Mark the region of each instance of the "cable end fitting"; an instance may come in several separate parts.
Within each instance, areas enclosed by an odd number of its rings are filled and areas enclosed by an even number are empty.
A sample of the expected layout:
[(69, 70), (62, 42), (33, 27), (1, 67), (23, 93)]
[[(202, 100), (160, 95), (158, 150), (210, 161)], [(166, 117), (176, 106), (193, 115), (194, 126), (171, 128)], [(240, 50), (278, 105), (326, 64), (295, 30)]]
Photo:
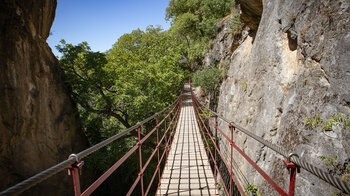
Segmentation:
[(76, 158), (75, 159), (77, 163), (79, 162), (79, 158), (78, 155), (74, 154), (70, 154), (72, 155), (69, 155), (68, 159), (72, 158)]

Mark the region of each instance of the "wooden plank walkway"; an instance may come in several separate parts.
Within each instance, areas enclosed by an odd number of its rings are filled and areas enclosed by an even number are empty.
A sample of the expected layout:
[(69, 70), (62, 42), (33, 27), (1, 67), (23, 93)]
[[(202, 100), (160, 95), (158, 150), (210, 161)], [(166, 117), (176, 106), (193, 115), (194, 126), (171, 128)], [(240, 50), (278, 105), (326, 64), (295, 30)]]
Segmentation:
[(157, 195), (190, 195), (194, 196), (201, 195), (218, 195), (218, 192), (215, 188), (215, 183), (213, 174), (210, 167), (203, 143), (196, 120), (189, 90), (189, 85), (185, 85), (185, 91), (183, 104), (173, 143), (164, 170), (161, 180), (161, 184), (156, 194)]

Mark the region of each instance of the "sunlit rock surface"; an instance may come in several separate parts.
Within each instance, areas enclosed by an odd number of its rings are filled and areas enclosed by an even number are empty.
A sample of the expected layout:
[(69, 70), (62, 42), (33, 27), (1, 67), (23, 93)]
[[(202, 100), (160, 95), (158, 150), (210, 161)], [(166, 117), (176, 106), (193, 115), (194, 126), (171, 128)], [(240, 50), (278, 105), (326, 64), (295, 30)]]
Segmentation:
[[(219, 24), (219, 31), (212, 44), (210, 52), (206, 54), (205, 63), (208, 66), (219, 63), (221, 67), (228, 62), (227, 78), (222, 83), (218, 99), (217, 110), (221, 115), (237, 123), (267, 140), (284, 147), (288, 151), (297, 153), (305, 160), (326, 170), (325, 162), (320, 160), (320, 156), (338, 156), (337, 162), (344, 163), (350, 156), (350, 128), (335, 127), (330, 131), (322, 131), (322, 124), (315, 128), (305, 125), (306, 117), (313, 119), (317, 114), (325, 121), (339, 113), (349, 116), (350, 112), (350, 14), (349, 6), (350, 2), (345, 0), (313, 0), (307, 1), (297, 0), (293, 1), (285, 0), (264, 0), (261, 17), (251, 17), (258, 12), (256, 1), (252, 4), (247, 1), (241, 1), (242, 15), (242, 21), (249, 21), (238, 40), (232, 40), (229, 21)], [(289, 177), (280, 156), (259, 144), (255, 140), (247, 138), (243, 133), (235, 132), (234, 141), (275, 180), (288, 191)], [(329, 185), (303, 169), (297, 176), (296, 189), (296, 195), (332, 195), (334, 189)], [(277, 195), (267, 183), (236, 151), (233, 156), (247, 179), (243, 184), (247, 182), (258, 185), (261, 195)], [(258, 22), (257, 34), (253, 33), (255, 28), (252, 21)], [(239, 46), (232, 52), (232, 44), (239, 41)], [(227, 124), (219, 123), (222, 128), (228, 132)], [(228, 143), (221, 142), (224, 150), (229, 148)]]

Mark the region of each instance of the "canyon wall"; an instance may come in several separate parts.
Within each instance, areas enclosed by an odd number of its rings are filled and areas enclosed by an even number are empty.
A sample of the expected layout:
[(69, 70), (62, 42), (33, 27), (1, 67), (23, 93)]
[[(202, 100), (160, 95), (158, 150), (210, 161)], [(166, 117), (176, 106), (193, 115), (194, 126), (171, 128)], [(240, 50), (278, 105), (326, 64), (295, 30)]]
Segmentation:
[[(340, 123), (335, 123), (332, 129), (324, 130), (321, 123), (315, 127), (309, 126), (306, 119), (321, 119), (325, 122), (340, 113), (344, 116), (350, 115), (350, 2), (346, 0), (292, 0), (259, 0), (240, 0), (241, 20), (245, 23), (241, 33), (232, 33), (232, 19), (226, 18), (218, 24), (218, 33), (212, 43), (210, 51), (205, 55), (204, 63), (208, 66), (218, 63), (221, 68), (228, 67), (227, 77), (222, 82), (218, 99), (217, 110), (219, 114), (233, 121), (270, 142), (283, 147), (290, 152), (296, 152), (303, 159), (319, 167), (332, 170), (319, 156), (337, 156), (336, 162), (345, 163), (350, 159), (350, 128)], [(281, 156), (242, 133), (235, 131), (234, 141), (265, 171), (284, 188), (288, 190), (289, 178)], [(301, 173), (297, 174), (296, 195), (331, 195), (335, 190), (332, 186), (319, 179), (312, 174), (302, 169)], [(244, 185), (250, 183), (258, 185), (261, 195), (277, 195), (271, 186), (244, 160), (242, 156), (235, 152), (234, 156), (239, 168), (246, 176), (239, 178)], [(221, 148), (225, 150), (231, 147), (222, 139)], [(227, 123), (219, 122), (222, 129), (228, 133)]]
[[(1, 178), (0, 191), (68, 158), (69, 154), (73, 152), (78, 152), (88, 145), (79, 123), (78, 115), (62, 79), (62, 72), (59, 67), (57, 60), (46, 42), (54, 19), (57, 0), (3, 0), (0, 6), (0, 61), (1, 65), (0, 80), (0, 98), (0, 174)], [(24, 195), (72, 195), (73, 191), (71, 177), (66, 172), (62, 172), (47, 181), (27, 191)]]

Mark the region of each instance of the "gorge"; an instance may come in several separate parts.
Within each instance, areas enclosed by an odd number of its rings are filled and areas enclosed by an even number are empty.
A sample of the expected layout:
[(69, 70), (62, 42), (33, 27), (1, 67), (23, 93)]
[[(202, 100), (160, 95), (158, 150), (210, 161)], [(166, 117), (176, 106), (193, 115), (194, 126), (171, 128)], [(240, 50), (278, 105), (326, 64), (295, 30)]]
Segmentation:
[[(350, 176), (350, 70), (350, 0), (248, 0), (226, 1), (223, 12), (212, 18), (206, 7), (200, 23), (196, 15), (186, 13), (182, 17), (175, 8), (178, 1), (172, 0), (166, 17), (179, 25), (164, 32), (158, 28), (149, 28), (145, 31), (137, 30), (125, 35), (106, 54), (108, 63), (101, 65), (104, 71), (118, 66), (127, 68), (125, 73), (133, 73), (122, 79), (130, 82), (136, 69), (144, 74), (140, 85), (134, 93), (142, 92), (136, 101), (126, 95), (119, 99), (124, 111), (116, 114), (128, 114), (135, 112), (134, 116), (143, 117), (142, 108), (149, 113), (157, 112), (174, 98), (181, 84), (173, 84), (204, 68), (221, 70), (221, 79), (213, 92), (209, 93), (197, 86), (197, 96), (222, 116), (249, 130), (268, 141), (298, 154), (300, 158), (339, 176), (347, 182)], [(84, 126), (81, 108), (72, 95), (75, 88), (65, 80), (66, 74), (46, 42), (54, 19), (57, 0), (5, 0), (0, 6), (0, 60), (2, 67), (0, 74), (0, 104), (0, 176), (6, 176), (0, 185), (0, 191), (68, 158), (72, 152), (78, 152), (105, 138), (107, 134), (92, 142)], [(233, 141), (281, 186), (288, 187), (288, 175), (281, 156), (237, 130)], [(296, 195), (342, 195), (338, 190), (305, 170), (297, 174)], [(72, 181), (64, 171), (24, 193), (31, 195), (65, 195), (73, 195)], [(277, 195), (262, 177), (242, 159), (237, 158), (238, 170), (242, 171), (246, 180), (241, 182), (244, 186), (257, 185), (260, 195)], [(113, 57), (127, 53), (131, 57), (134, 48), (139, 54), (137, 58), (117, 60)], [(197, 14), (198, 10), (192, 11), (200, 1), (189, 1), (189, 10)], [(220, 148), (228, 153), (229, 144), (221, 141)], [(118, 91), (110, 86), (104, 89), (114, 96)], [(153, 105), (154, 99), (167, 96), (167, 100)], [(95, 105), (108, 108), (104, 118), (113, 110), (104, 103)], [(124, 115), (134, 124), (142, 120)], [(228, 132), (227, 125), (219, 121), (220, 128)], [(156, 72), (160, 82), (147, 74)], [(100, 120), (98, 126), (105, 128), (104, 120)], [(207, 27), (215, 21), (216, 17), (221, 19), (213, 26)], [(142, 100), (147, 100), (146, 106), (141, 105)], [(112, 121), (111, 125), (123, 126)], [(241, 157), (236, 151), (233, 157)], [(161, 69), (167, 69), (166, 73), (161, 73)], [(142, 53), (149, 55), (143, 59)], [(208, 47), (203, 53), (202, 47)], [(163, 91), (157, 94), (156, 89)]]

